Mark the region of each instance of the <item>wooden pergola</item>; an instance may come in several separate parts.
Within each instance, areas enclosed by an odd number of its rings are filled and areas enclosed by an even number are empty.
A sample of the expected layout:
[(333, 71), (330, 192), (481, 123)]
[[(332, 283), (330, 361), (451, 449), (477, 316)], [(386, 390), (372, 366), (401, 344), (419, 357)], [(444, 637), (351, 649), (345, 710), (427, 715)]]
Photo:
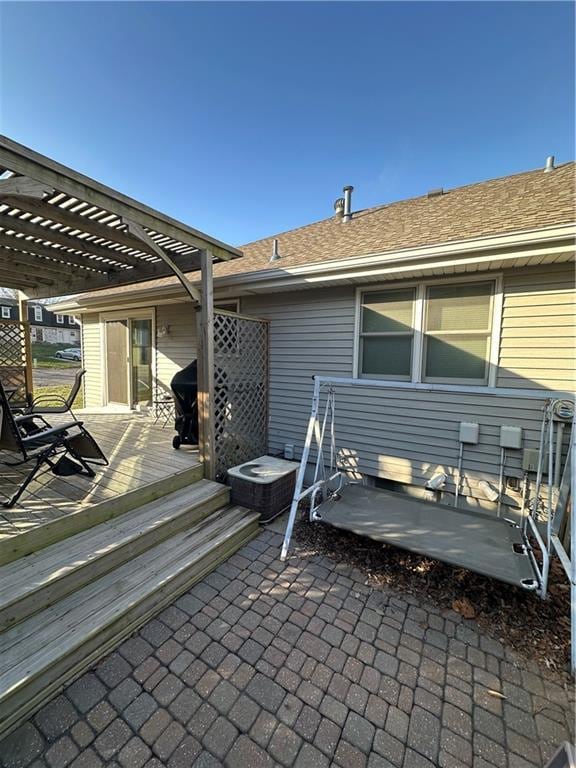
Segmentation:
[[(91, 291), (168, 276), (176, 275), (193, 301), (198, 317), (199, 412), (201, 451), (207, 477), (213, 476), (214, 467), (213, 394), (213, 313), (212, 262), (241, 257), (240, 251), (120, 193), (5, 137), (0, 137), (0, 286), (20, 290), (21, 321), (26, 319), (26, 298), (47, 298)], [(201, 271), (201, 291), (191, 284), (185, 273)]]

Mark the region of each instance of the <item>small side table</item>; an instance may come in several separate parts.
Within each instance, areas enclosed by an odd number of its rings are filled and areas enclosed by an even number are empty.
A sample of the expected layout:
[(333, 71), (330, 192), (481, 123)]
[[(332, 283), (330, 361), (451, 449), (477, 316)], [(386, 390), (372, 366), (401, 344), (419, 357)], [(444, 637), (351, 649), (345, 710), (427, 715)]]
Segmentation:
[(171, 419), (174, 419), (175, 415), (174, 401), (170, 398), (167, 397), (153, 401), (153, 403), (155, 418), (154, 423), (162, 422), (162, 429), (166, 426)]

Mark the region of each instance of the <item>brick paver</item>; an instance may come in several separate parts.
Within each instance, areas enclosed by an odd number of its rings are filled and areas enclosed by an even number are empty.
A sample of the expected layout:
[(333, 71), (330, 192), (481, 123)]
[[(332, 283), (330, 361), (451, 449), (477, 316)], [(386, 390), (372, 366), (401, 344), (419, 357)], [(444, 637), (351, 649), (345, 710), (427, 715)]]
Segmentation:
[(286, 564), (279, 561), (280, 536), (266, 530), (52, 701), (0, 744), (1, 768), (77, 768), (106, 765), (127, 768), (206, 768), (223, 765), (233, 768), (342, 766), (346, 768), (415, 768), (435, 765), (444, 768), (528, 768), (542, 765), (561, 740), (569, 739), (574, 701), (569, 679), (531, 664), (468, 621), (392, 589), (378, 591), (366, 585), (362, 573), (322, 557), (301, 557), (297, 551)]

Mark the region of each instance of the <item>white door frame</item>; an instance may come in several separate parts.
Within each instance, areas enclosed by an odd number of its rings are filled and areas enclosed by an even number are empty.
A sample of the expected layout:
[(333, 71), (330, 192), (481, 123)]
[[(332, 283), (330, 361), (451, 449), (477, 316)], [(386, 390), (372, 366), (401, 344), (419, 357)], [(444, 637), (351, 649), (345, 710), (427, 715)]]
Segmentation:
[(109, 403), (108, 394), (107, 347), (106, 322), (110, 320), (127, 320), (127, 358), (126, 365), (127, 387), (129, 403), (126, 407), (130, 410), (137, 410), (133, 405), (134, 401), (131, 378), (132, 356), (130, 326), (130, 319), (151, 319), (151, 345), (152, 349), (151, 364), (153, 388), (156, 375), (156, 313), (155, 306), (129, 310), (100, 313), (99, 317), (101, 346), (101, 363), (103, 374), (103, 389), (102, 394), (104, 406), (119, 404)]

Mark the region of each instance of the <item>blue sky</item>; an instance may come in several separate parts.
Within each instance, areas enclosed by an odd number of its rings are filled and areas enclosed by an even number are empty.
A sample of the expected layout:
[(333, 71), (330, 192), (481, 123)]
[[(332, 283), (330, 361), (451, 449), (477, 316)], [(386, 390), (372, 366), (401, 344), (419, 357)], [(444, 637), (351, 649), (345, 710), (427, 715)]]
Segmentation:
[(51, 3), (2, 3), (0, 38), (1, 132), (221, 239), (236, 245), (329, 216), (344, 183), (355, 185), (354, 209), (421, 194), (437, 186), (449, 187), (541, 166), (549, 153), (560, 162), (574, 158), (574, 9), (571, 4), (550, 2), (420, 3)]

